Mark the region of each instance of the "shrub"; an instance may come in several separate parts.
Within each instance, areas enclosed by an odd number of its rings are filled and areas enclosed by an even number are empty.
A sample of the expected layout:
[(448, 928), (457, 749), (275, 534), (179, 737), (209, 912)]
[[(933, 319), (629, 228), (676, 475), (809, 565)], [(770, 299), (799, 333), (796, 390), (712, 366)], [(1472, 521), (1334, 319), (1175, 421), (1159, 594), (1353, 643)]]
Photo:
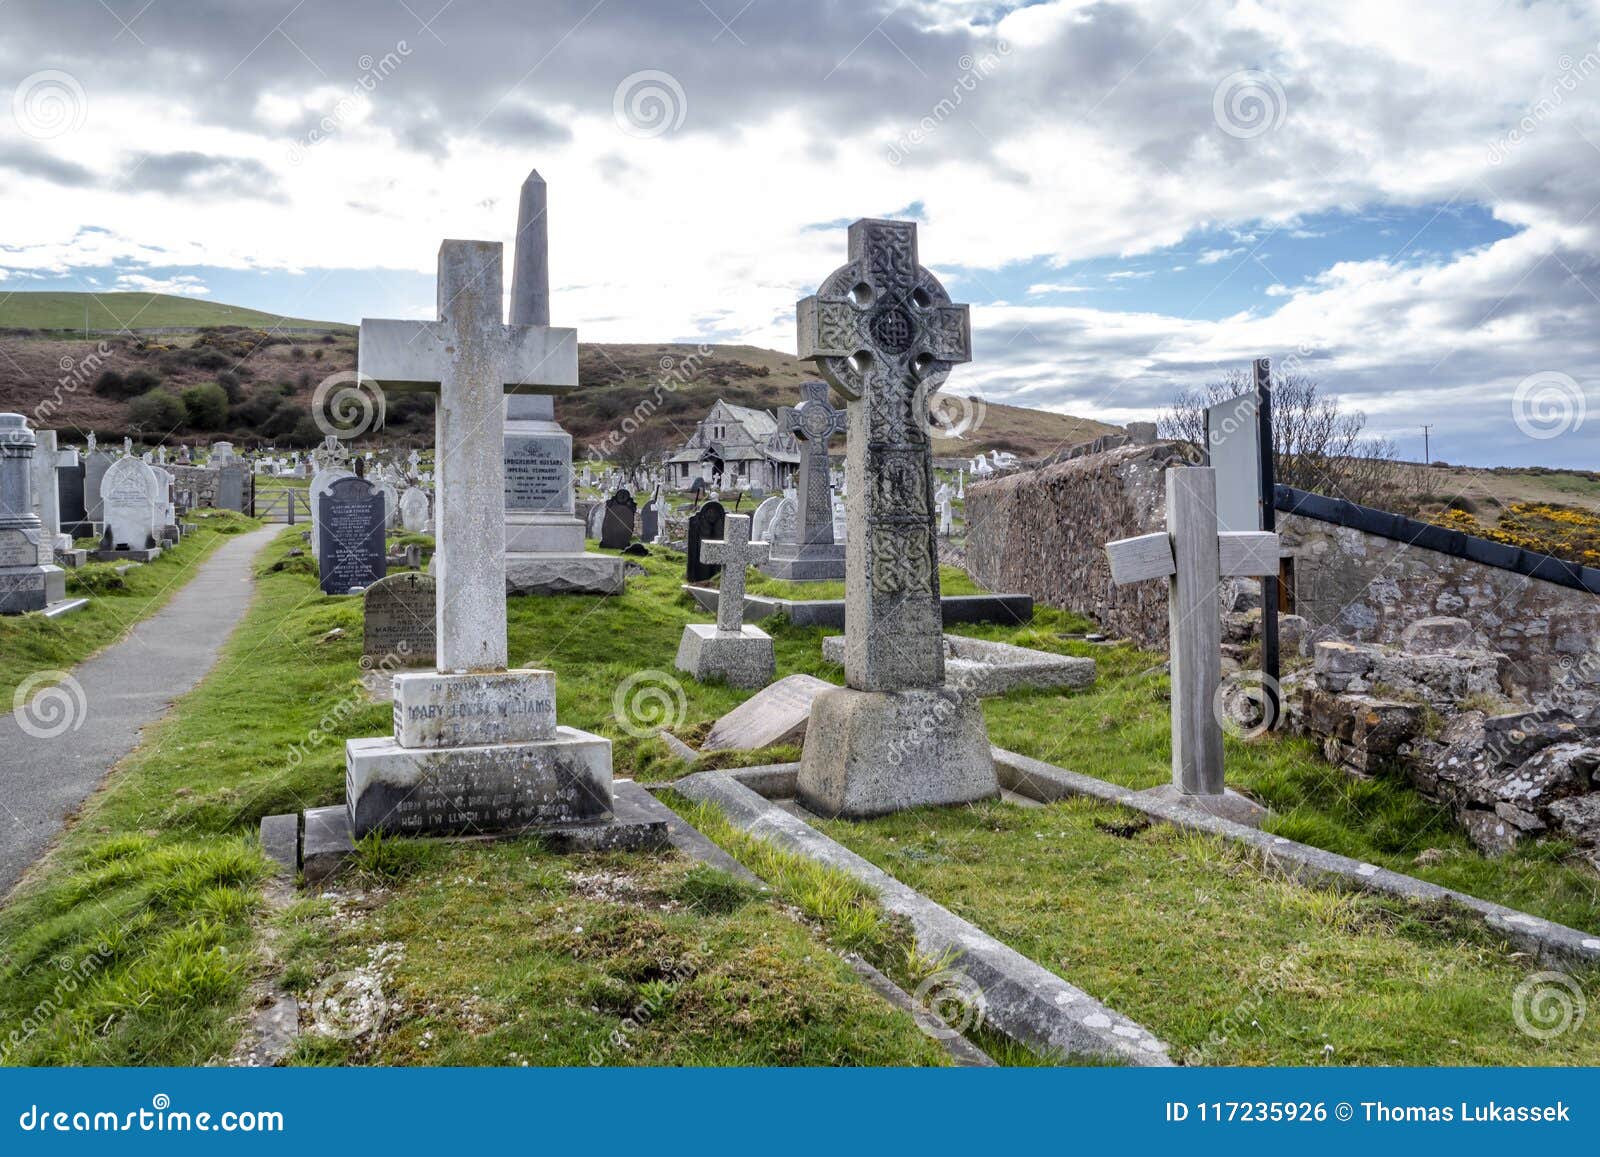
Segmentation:
[(114, 370), (107, 370), (98, 377), (92, 388), (97, 395), (119, 400), (127, 398), (127, 383), (124, 375)]
[(183, 425), (188, 416), (183, 401), (169, 391), (157, 388), (137, 396), (129, 405), (128, 417), (130, 427), (141, 432), (164, 434)]
[(184, 389), (181, 396), (189, 424), (197, 430), (213, 430), (221, 428), (227, 420), (230, 397), (221, 385), (214, 383), (204, 383)]
[(127, 396), (134, 397), (147, 392), (160, 386), (163, 380), (159, 375), (147, 370), (141, 369), (130, 372), (126, 378)]
[(227, 370), (217, 375), (217, 384), (225, 391), (230, 404), (238, 403), (241, 396), (241, 376), (237, 371)]

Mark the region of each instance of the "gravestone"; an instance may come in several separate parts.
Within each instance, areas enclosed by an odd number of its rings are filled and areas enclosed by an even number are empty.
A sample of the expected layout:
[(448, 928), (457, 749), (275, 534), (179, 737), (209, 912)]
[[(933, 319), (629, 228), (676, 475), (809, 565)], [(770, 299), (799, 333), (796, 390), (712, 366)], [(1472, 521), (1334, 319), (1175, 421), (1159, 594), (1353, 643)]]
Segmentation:
[(829, 476), (828, 440), (846, 429), (846, 414), (829, 403), (827, 383), (809, 380), (801, 385), (803, 401), (783, 416), (784, 428), (795, 436), (800, 448), (797, 521), (793, 538), (776, 542), (770, 558), (760, 569), (775, 578), (798, 581), (833, 581), (845, 577), (845, 549), (834, 536), (832, 493)]
[(149, 466), (138, 458), (128, 455), (118, 459), (106, 470), (101, 483), (101, 498), (104, 530), (97, 558), (115, 557), (147, 562), (159, 553), (160, 519), (165, 510), (158, 508), (155, 489), (156, 481)]
[(364, 478), (350, 476), (335, 480), (319, 497), (316, 524), (321, 591), (329, 595), (347, 594), (354, 588), (365, 588), (385, 576), (385, 514), (383, 493)]
[(71, 548), (71, 538), (61, 534), (59, 496), (56, 478), (58, 453), (57, 436), (55, 430), (34, 430), (35, 450), (31, 460), (34, 502), (39, 516), (45, 542), (52, 552)]
[(218, 508), (247, 513), (247, 488), (249, 484), (249, 471), (244, 461), (228, 456), (218, 468), (218, 484), (213, 504)]
[(725, 750), (753, 750), (776, 745), (798, 744), (803, 740), (814, 700), (819, 693), (835, 689), (835, 685), (810, 675), (797, 673), (771, 683), (732, 711), (717, 720), (701, 745), (702, 751)]
[(999, 788), (978, 697), (946, 684), (930, 445), (927, 429), (928, 395), (942, 386), (953, 365), (971, 360), (968, 308), (953, 304), (939, 281), (918, 263), (915, 223), (863, 219), (848, 228), (848, 261), (797, 307), (798, 351), (848, 403), (845, 675), (847, 686), (817, 695), (796, 785), (802, 804), (822, 816), (866, 817), (922, 805), (964, 803), (997, 795)]
[(165, 543), (175, 543), (181, 537), (177, 522), (174, 479), (170, 473), (160, 466), (147, 463), (151, 472), (153, 494), (158, 505), (160, 525), (160, 540)]
[(724, 507), (714, 500), (705, 503), (689, 517), (687, 524), (687, 547), (686, 580), (691, 583), (704, 582), (717, 574), (721, 569), (719, 564), (701, 558), (701, 546), (704, 541), (723, 538), (726, 513)]
[(417, 571), (412, 571), (387, 576), (369, 585), (363, 595), (363, 667), (386, 669), (392, 667), (433, 667), (436, 661), (436, 609), (437, 587), (435, 577)]
[(783, 499), (783, 495), (772, 495), (765, 499), (755, 511), (752, 520), (752, 537), (759, 541), (774, 541), (770, 536), (774, 515)]
[(406, 489), (400, 500), (400, 514), (402, 527), (407, 533), (414, 534), (426, 533), (428, 529), (430, 507), (427, 492), (417, 485)]
[[(311, 544), (314, 557), (320, 555), (321, 543), (318, 527), (319, 512), (322, 498), (337, 481), (356, 476), (353, 472), (333, 464), (335, 460), (329, 458), (326, 467), (320, 465), (309, 484), (307, 497), (312, 519)], [(330, 441), (335, 440), (330, 436)]]
[(387, 390), (436, 391), (437, 527), (436, 671), (393, 676), (394, 734), (346, 742), (346, 824), (351, 838), (382, 830), (394, 834), (451, 834), (558, 829), (571, 838), (614, 848), (663, 845), (666, 830), (662, 822), (622, 823), (613, 811), (611, 742), (557, 723), (553, 672), (529, 669), (507, 670), (504, 442), (505, 391), (553, 392), (577, 385), (577, 350), (574, 331), (505, 324), (502, 319), (502, 247), (494, 242), (447, 241), (440, 247), (436, 321), (362, 320), (359, 335), (359, 371)]
[(85, 492), (86, 470), (81, 458), (74, 450), (71, 460), (58, 464), (57, 475), (58, 498), (63, 532), (77, 537), (90, 533), (86, 526), (88, 519)]
[(676, 667), (700, 680), (716, 677), (738, 687), (761, 687), (770, 682), (775, 675), (775, 655), (771, 637), (757, 627), (743, 624), (747, 566), (765, 561), (770, 544), (749, 541), (751, 518), (746, 515), (727, 515), (723, 540), (705, 539), (700, 544), (700, 557), (705, 561), (723, 564), (716, 624), (686, 624), (676, 659)]
[(620, 489), (605, 504), (599, 545), (608, 549), (624, 549), (633, 541), (635, 520), (637, 513), (637, 502), (626, 489)]
[(1257, 804), (1225, 788), (1221, 721), (1219, 709), (1221, 634), (1218, 580), (1226, 577), (1277, 574), (1280, 539), (1274, 532), (1219, 532), (1215, 470), (1207, 467), (1171, 467), (1166, 472), (1166, 531), (1110, 542), (1105, 548), (1114, 582), (1121, 584), (1160, 578), (1168, 579), (1172, 784), (1154, 790), (1166, 798), (1244, 823), (1258, 823), (1265, 812)]
[(640, 540), (644, 542), (654, 542), (657, 538), (660, 527), (660, 517), (662, 506), (662, 498), (658, 490), (651, 499), (640, 511)]
[(99, 450), (94, 447), (91, 434), (90, 445), (84, 461), (84, 497), (87, 521), (93, 524), (103, 522), (103, 512), (101, 496), (101, 484), (107, 471), (115, 459), (110, 452)]
[(36, 511), (32, 492), (34, 477), (33, 459), (37, 440), (21, 414), (0, 413), (0, 613), (11, 614), (45, 610), (65, 597), (65, 572), (53, 563), (52, 549)]
[(776, 543), (794, 543), (798, 532), (798, 522), (797, 501), (793, 495), (786, 495), (780, 499), (779, 504), (775, 510), (769, 527), (767, 540)]
[[(576, 512), (571, 436), (555, 419), (553, 398), (549, 395), (511, 394), (506, 396), (504, 436), (506, 576), (508, 590), (514, 593), (622, 593), (625, 588), (625, 561), (615, 556), (586, 552), (585, 537), (604, 538), (603, 527), (590, 530)], [(548, 189), (538, 171), (530, 172), (520, 191), (509, 317), (514, 326), (549, 327), (551, 312), (548, 253)]]
[(596, 502), (589, 509), (587, 517), (586, 532), (589, 538), (600, 540), (603, 534), (605, 511), (605, 503)]

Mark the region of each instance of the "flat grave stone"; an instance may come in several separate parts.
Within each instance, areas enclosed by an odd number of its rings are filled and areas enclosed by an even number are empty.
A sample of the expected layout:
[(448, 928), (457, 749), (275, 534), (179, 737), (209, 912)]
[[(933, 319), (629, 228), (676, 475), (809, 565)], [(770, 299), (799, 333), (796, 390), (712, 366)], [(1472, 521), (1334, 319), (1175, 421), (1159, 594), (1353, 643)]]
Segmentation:
[(716, 721), (702, 744), (702, 750), (754, 750), (781, 744), (797, 744), (803, 739), (814, 699), (821, 692), (833, 689), (836, 685), (807, 674), (793, 674), (771, 684)]

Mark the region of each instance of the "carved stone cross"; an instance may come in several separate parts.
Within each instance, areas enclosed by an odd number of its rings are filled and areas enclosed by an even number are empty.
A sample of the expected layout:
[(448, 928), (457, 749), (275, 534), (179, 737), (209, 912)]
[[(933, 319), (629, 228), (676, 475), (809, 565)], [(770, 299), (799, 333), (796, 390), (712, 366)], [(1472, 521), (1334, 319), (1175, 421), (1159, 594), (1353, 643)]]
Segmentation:
[(456, 673), (503, 670), (507, 663), (504, 536), (503, 393), (554, 393), (577, 385), (577, 343), (574, 329), (504, 325), (502, 298), (502, 247), (499, 243), (446, 240), (438, 252), (438, 321), (362, 320), (359, 339), (359, 373), (387, 389), (437, 392), (435, 521), (439, 531), (436, 655), (439, 672)]
[(797, 303), (798, 355), (815, 363), (824, 379), (848, 400), (846, 618), (846, 682), (857, 690), (886, 691), (941, 686), (944, 673), (941, 606), (932, 489), (932, 455), (927, 429), (927, 396), (942, 385), (953, 365), (970, 360), (970, 323), (966, 306), (953, 304), (939, 281), (918, 263), (915, 222), (863, 219), (848, 228), (848, 262), (825, 280), (816, 294)]
[(798, 544), (833, 544), (831, 490), (829, 483), (829, 458), (827, 449), (828, 439), (847, 430), (847, 413), (830, 404), (827, 384), (820, 381), (806, 381), (801, 386), (803, 400), (795, 407), (783, 412), (784, 428), (795, 436), (800, 445)]
[(737, 634), (741, 633), (746, 583), (746, 567), (766, 562), (770, 553), (770, 543), (750, 540), (752, 517), (745, 515), (729, 515), (725, 520), (723, 540), (703, 540), (700, 545), (700, 557), (703, 562), (722, 564), (718, 602), (717, 627), (719, 632)]
[(1227, 577), (1278, 574), (1279, 536), (1269, 532), (1218, 532), (1215, 471), (1208, 467), (1174, 467), (1166, 471), (1166, 531), (1115, 541), (1105, 546), (1113, 581), (1119, 584), (1161, 578), (1169, 580), (1169, 645), (1171, 680), (1172, 773), (1174, 786), (1184, 795), (1219, 796), (1225, 792), (1222, 735), (1217, 698), (1220, 681), (1220, 579)]

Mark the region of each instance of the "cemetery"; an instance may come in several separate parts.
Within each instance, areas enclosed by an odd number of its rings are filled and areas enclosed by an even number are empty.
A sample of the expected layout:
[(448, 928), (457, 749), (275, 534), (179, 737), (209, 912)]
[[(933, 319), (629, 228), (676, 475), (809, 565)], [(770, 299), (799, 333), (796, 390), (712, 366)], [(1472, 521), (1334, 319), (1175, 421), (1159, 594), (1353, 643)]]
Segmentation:
[[(98, 549), (48, 582), (88, 599), (75, 616), (0, 619), (20, 719), (43, 712), (46, 663), (63, 675), (161, 602), (151, 583), (245, 533), (253, 594), (215, 661), (147, 732), (0, 910), (7, 960), (0, 1012), (21, 1015), (48, 995), (40, 954), (101, 957), (97, 975), (16, 1047), (23, 1063), (234, 1064), (1594, 1064), (1600, 1040), (1590, 1029), (1540, 1040), (1517, 1031), (1508, 999), (1533, 962), (1588, 980), (1600, 969), (1596, 880), (1600, 716), (1585, 697), (1545, 707), (1559, 664), (1532, 676), (1471, 609), (1344, 637), (1299, 584), (1343, 548), (1317, 549), (1306, 520), (1356, 518), (1292, 491), (1262, 527), (1249, 454), (1216, 442), (1204, 467), (1140, 429), (1036, 465), (991, 456), (941, 468), (915, 415), (971, 351), (966, 312), (921, 264), (914, 224), (864, 219), (848, 228), (845, 263), (797, 306), (800, 349), (822, 376), (793, 408), (798, 488), (745, 508), (742, 494), (670, 501), (614, 472), (576, 466), (553, 414), (578, 383), (572, 330), (552, 329), (537, 245), (513, 252), (510, 321), (501, 313), (502, 246), (446, 240), (439, 252), (437, 320), (362, 322), (360, 371), (386, 390), (438, 394), (433, 468), (355, 453), (332, 436), (312, 455), (310, 525), (274, 526), (207, 500), (167, 509), (180, 481), (129, 446), (101, 472), (101, 508), (77, 518)], [(1447, 568), (1490, 565), (1549, 585), (1552, 609), (1586, 592), (1583, 570), (1547, 570), (1450, 539)], [(542, 552), (546, 575), (595, 557), (623, 582), (516, 581), (519, 561)], [(808, 449), (844, 435), (844, 527), (834, 535), (832, 470)], [(1271, 634), (1283, 653), (1271, 698), (1246, 686)], [(7, 509), (20, 541), (42, 543), (45, 521), (18, 497)], [(959, 503), (968, 570), (942, 560)], [(1053, 565), (1011, 555), (1018, 538), (1050, 544)], [(1417, 609), (1442, 607), (1449, 578), (1418, 588)], [(1296, 611), (1265, 614), (1287, 574)], [(842, 576), (812, 576), (794, 563), (842, 560)], [(16, 496), (37, 477), (31, 464), (4, 476)], [(1565, 630), (1583, 632), (1592, 606), (1579, 600)], [(524, 482), (546, 497), (519, 510)]]
[[(244, 1108), (298, 1145), (653, 1147), (1019, 1148), (1023, 1120), (1084, 1146), (1375, 1149), (1372, 1106), (1396, 1102), (1387, 1148), (1433, 1143), (1408, 1115), (1478, 1094), (1573, 1104), (1579, 1128), (1464, 1133), (1447, 1148), (1586, 1145), (1600, 1065), (1600, 516), (1592, 118), (1600, 28), (1584, 5), (1410, 6), (1402, 15), (1286, 4), (501, 5), (70, 8), (0, 0), (14, 66), (0, 182), (15, 202), (0, 255), (0, 901), (0, 1097), (25, 1131), (190, 1132), (195, 1106)], [(103, 1081), (164, 1113), (159, 1129), (117, 1125)], [(715, 1106), (714, 1140), (656, 1121), (695, 1101)], [(1011, 1069), (951, 1102), (946, 1069)], [(594, 1129), (595, 1091), (620, 1105), (623, 1128)], [(68, 1130), (62, 1087), (90, 1109)]]

